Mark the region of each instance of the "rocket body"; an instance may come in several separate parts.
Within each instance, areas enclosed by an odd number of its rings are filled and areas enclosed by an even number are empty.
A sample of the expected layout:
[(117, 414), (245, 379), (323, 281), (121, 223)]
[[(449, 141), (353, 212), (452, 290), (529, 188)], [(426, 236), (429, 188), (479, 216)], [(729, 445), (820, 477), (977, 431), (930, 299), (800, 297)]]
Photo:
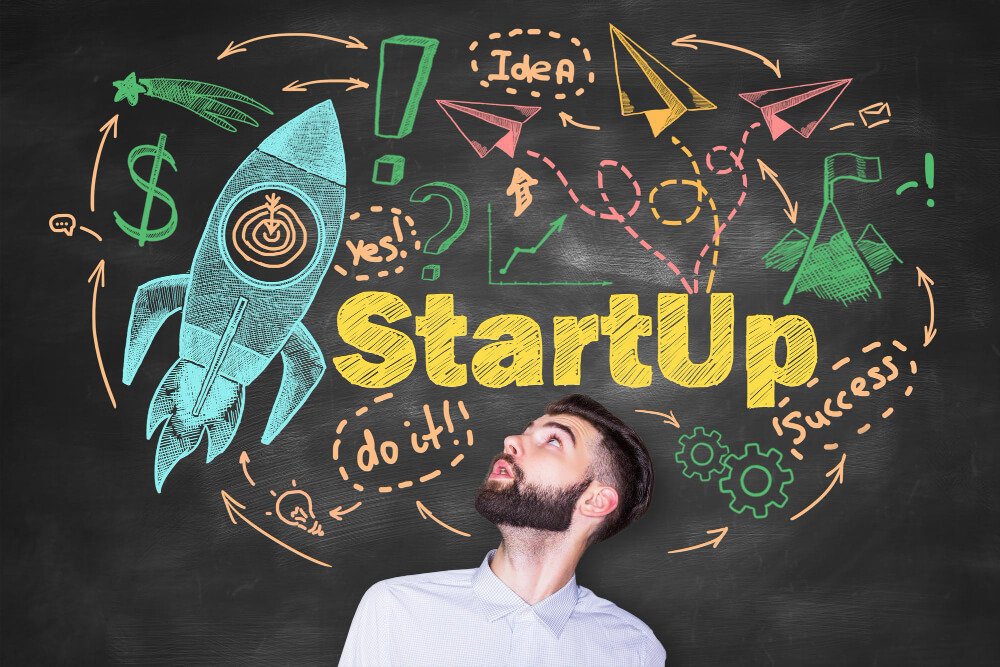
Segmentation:
[(317, 344), (301, 323), (333, 259), (343, 222), (346, 190), (346, 167), (338, 120), (332, 104), (328, 100), (300, 114), (266, 138), (232, 174), (213, 207), (188, 274), (163, 277), (139, 287), (135, 296), (127, 341), (123, 379), (129, 385), (161, 323), (174, 312), (183, 309), (178, 358), (160, 384), (151, 403), (147, 421), (147, 439), (164, 422), (157, 450), (154, 478), (158, 491), (173, 466), (196, 448), (204, 435), (208, 439), (207, 461), (224, 451), (234, 436), (242, 414), (245, 390), (280, 352), (285, 366), (282, 383), (261, 441), (268, 445), (301, 407), (327, 367)]

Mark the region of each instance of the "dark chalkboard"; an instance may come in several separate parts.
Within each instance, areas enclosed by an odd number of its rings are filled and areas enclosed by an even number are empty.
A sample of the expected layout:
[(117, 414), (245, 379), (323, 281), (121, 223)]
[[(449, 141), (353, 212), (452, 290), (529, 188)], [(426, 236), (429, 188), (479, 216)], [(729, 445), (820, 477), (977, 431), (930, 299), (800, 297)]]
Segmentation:
[[(649, 513), (622, 534), (589, 550), (577, 568), (578, 581), (647, 622), (677, 664), (995, 664), (1000, 660), (995, 419), (1000, 402), (997, 302), (997, 92), (996, 3), (569, 3), (439, 5), (380, 1), (368, 3), (3, 3), (2, 52), (2, 647), (3, 663), (329, 663), (337, 660), (360, 596), (377, 580), (400, 575), (476, 566), (500, 536), (471, 505), (489, 461), (551, 398), (577, 391), (593, 396), (635, 426), (654, 456), (657, 490)], [(447, 323), (448, 298), (467, 332), (454, 338), (454, 366), (442, 337), (428, 367), (427, 346)], [(590, 314), (605, 328), (576, 361), (569, 345)], [(453, 429), (427, 448), (427, 415), (443, 426), (447, 410)], [(521, 346), (514, 362), (488, 358), (488, 344)], [(205, 425), (211, 439), (181, 458)]]

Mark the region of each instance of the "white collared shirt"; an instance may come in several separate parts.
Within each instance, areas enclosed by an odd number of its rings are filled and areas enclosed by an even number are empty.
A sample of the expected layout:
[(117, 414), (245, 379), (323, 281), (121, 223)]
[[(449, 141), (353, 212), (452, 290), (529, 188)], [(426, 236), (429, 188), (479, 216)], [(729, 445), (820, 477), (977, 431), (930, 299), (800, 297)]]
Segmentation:
[(446, 666), (573, 665), (659, 667), (665, 663), (666, 652), (649, 627), (634, 616), (576, 583), (575, 575), (562, 588), (534, 605), (529, 605), (496, 576), (489, 566), (496, 550), (491, 550), (478, 568), (444, 571), (386, 579), (371, 586), (358, 605), (339, 663), (341, 667)]

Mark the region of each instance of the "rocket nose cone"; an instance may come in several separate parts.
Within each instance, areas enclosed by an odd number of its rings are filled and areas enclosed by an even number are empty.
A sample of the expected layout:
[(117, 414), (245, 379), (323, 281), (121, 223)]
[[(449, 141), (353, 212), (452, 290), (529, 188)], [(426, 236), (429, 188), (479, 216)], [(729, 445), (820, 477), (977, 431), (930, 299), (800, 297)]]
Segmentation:
[(331, 101), (326, 100), (303, 112), (277, 129), (259, 145), (259, 150), (306, 171), (346, 187), (346, 168), (344, 150), (337, 116)]

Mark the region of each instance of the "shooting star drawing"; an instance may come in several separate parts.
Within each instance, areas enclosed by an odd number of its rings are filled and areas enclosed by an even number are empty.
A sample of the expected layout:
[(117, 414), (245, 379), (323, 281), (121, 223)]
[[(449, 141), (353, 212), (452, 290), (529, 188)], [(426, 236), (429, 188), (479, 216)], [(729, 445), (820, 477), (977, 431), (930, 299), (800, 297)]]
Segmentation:
[(134, 298), (124, 356), (123, 383), (130, 386), (158, 330), (170, 315), (182, 310), (178, 360), (172, 365), (155, 391), (147, 416), (147, 440), (163, 424), (155, 454), (154, 481), (158, 493), (177, 462), (193, 452), (207, 435), (207, 463), (226, 450), (233, 438), (243, 414), (245, 390), (280, 352), (284, 367), (281, 385), (260, 442), (270, 444), (304, 404), (327, 368), (322, 352), (302, 322), (332, 261), (343, 223), (346, 189), (346, 165), (338, 118), (329, 99), (303, 112), (268, 136), (232, 174), (215, 203), (188, 273), (158, 278), (140, 286)]

